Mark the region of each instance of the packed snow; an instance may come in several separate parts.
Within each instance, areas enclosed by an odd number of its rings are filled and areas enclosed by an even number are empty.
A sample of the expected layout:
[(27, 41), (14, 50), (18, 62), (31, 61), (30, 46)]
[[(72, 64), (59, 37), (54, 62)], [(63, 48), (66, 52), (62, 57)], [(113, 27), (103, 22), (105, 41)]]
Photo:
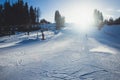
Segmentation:
[(31, 32), (29, 36), (24, 34), (27, 34), (25, 33), (19, 33), (15, 35), (10, 36), (0, 37), (0, 80), (119, 80), (120, 78), (120, 25), (115, 26), (117, 25), (109, 26), (105, 25), (101, 31), (97, 30), (96, 26), (92, 31), (88, 32), (84, 32), (79, 30), (74, 29), (74, 28), (73, 24), (72, 26), (68, 25), (67, 27), (62, 30), (61, 30), (56, 34), (54, 30), (44, 31), (46, 40), (41, 40), (41, 32), (39, 31)]

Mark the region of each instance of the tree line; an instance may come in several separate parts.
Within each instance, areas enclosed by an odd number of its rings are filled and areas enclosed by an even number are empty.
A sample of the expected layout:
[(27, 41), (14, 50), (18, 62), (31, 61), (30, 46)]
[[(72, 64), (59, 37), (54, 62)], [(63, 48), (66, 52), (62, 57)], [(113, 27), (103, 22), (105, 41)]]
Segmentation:
[[(29, 32), (35, 30), (39, 30), (40, 28), (41, 27), (37, 26), (37, 24), (39, 25), (40, 23), (43, 24), (50, 24), (50, 22), (44, 19), (43, 19), (40, 21), (39, 22), (40, 13), (40, 9), (32, 6), (29, 6), (27, 2), (23, 2), (23, 0), (19, 0), (15, 3), (11, 4), (10, 2), (6, 0), (6, 1), (4, 4), (0, 4), (0, 36), (3, 35), (14, 34), (16, 30), (17, 31), (21, 31), (28, 32), (29, 35)], [(102, 12), (96, 9), (94, 11), (94, 22), (96, 26), (97, 26), (99, 30), (100, 29), (102, 28), (104, 24), (112, 25), (113, 24), (120, 24), (120, 18), (118, 18), (114, 20), (113, 19), (113, 18), (108, 19), (110, 20), (104, 20), (104, 18)], [(56, 9), (54, 18), (55, 22), (56, 26), (55, 26), (57, 30), (59, 30), (65, 27), (65, 17), (61, 15), (59, 11), (57, 10)]]
[(115, 21), (112, 17), (108, 20), (105, 20), (105, 24), (110, 25), (120, 25), (120, 17), (115, 19)]
[(6, 0), (7, 1), (3, 4), (0, 4), (0, 35), (11, 34), (9, 33), (14, 33), (13, 31), (17, 30), (18, 31), (27, 31), (33, 28), (32, 27), (31, 25), (39, 23), (40, 11), (40, 9), (39, 8), (35, 8), (32, 6), (28, 6), (28, 5), (27, 1), (25, 4), (23, 1), (24, 0), (19, 0), (15, 3), (11, 4), (10, 2)]
[[(40, 16), (41, 12), (40, 14), (40, 9), (32, 6), (29, 6), (27, 2), (23, 2), (23, 0), (19, 0), (16, 2), (12, 4), (11, 4), (9, 0), (5, 0), (7, 1), (3, 4), (0, 4), (0, 36), (15, 34), (16, 31), (21, 32), (27, 32), (29, 36), (29, 32), (34, 30), (38, 30), (41, 29), (42, 34), (45, 34), (43, 33), (44, 31), (44, 30), (40, 28), (40, 23), (41, 24), (48, 24), (52, 23), (44, 19), (39, 20)], [(65, 17), (61, 16), (60, 12), (58, 11), (59, 10), (55, 11), (55, 20), (56, 26), (55, 26), (57, 30), (58, 30), (64, 27), (65, 21)]]
[(106, 18), (105, 21), (102, 13), (103, 12), (98, 11), (100, 10), (95, 9), (94, 12), (94, 21), (95, 23), (98, 27), (100, 30), (102, 28), (104, 24), (111, 25), (120, 25), (120, 17), (115, 19), (112, 18), (112, 17), (107, 20)]

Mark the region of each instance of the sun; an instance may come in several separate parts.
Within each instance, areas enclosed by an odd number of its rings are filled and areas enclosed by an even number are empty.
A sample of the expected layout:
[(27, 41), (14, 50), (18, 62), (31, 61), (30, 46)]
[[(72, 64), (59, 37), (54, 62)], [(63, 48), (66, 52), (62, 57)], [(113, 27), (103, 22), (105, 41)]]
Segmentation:
[(65, 19), (69, 22), (72, 22), (77, 24), (84, 25), (88, 24), (88, 25), (92, 23), (93, 21), (93, 15), (94, 7), (86, 5), (81, 6), (77, 5), (75, 6), (74, 6), (67, 8), (67, 12), (65, 11), (63, 11), (67, 13), (63, 14), (67, 16), (65, 17), (68, 19)]
[(84, 6), (82, 8), (81, 6), (80, 19), (79, 25), (80, 25), (82, 30), (88, 30), (93, 23), (93, 9), (91, 8), (89, 8), (85, 6)]
[(83, 6), (82, 5), (79, 9), (79, 11), (73, 14), (76, 16), (74, 20), (74, 22), (77, 26), (76, 27), (77, 30), (88, 31), (89, 31), (89, 29), (94, 22), (93, 17), (93, 9), (94, 11), (93, 7)]
[(69, 24), (70, 21), (70, 23), (74, 23), (78, 26), (74, 28), (78, 29), (76, 30), (80, 30), (87, 31), (90, 27), (90, 25), (92, 25), (94, 21), (93, 17), (94, 19), (93, 15), (94, 9), (95, 7), (91, 5), (86, 4), (88, 5), (85, 4), (81, 5), (74, 5), (74, 3), (71, 7), (71, 5), (66, 8), (65, 11), (63, 11), (66, 18), (66, 20)]
[[(85, 25), (89, 25), (93, 23), (93, 8), (90, 8), (86, 6), (81, 6), (83, 7), (80, 7), (79, 15), (78, 20), (79, 18), (79, 23), (77, 23), (84, 26)], [(76, 19), (77, 21), (77, 18)]]

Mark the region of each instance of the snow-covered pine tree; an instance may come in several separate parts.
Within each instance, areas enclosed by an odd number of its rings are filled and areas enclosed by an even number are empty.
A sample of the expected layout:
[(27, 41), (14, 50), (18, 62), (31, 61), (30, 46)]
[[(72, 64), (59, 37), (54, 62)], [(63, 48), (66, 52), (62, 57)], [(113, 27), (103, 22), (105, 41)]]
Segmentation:
[(100, 10), (95, 9), (94, 12), (94, 22), (96, 26), (100, 29), (102, 28), (103, 24), (103, 18), (104, 20), (102, 12), (98, 11)]
[(64, 27), (65, 21), (65, 17), (62, 17), (58, 10), (55, 12), (55, 16), (56, 28), (57, 30), (62, 29), (60, 28)]

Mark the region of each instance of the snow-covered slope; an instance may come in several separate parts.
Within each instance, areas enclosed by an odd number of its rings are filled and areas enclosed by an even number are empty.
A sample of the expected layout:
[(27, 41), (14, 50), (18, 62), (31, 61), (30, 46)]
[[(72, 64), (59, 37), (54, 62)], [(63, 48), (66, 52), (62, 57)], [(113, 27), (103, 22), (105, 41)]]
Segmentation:
[[(119, 41), (120, 39), (115, 38), (110, 35), (106, 34), (107, 30), (105, 33), (104, 31), (109, 29), (111, 28), (105, 27), (104, 27), (102, 31), (98, 31), (95, 29), (91, 34), (87, 34), (79, 32), (74, 31), (75, 29), (67, 27), (66, 28), (62, 30), (57, 34), (55, 34), (51, 32), (45, 32), (48, 37), (47, 36), (45, 41), (41, 41), (40, 38), (40, 33), (38, 39), (36, 39), (36, 32), (31, 33), (29, 37), (23, 34), (16, 35), (9, 38), (6, 37), (0, 38), (0, 80), (119, 80), (120, 78), (120, 49), (119, 47), (114, 47), (119, 45)], [(3, 46), (8, 44), (5, 43), (12, 43), (10, 42), (14, 43), (14, 47), (13, 45), (7, 46)], [(112, 46), (108, 45), (110, 44), (115, 44)], [(116, 34), (115, 35), (119, 37), (119, 36), (120, 35)], [(111, 32), (110, 34), (114, 33), (115, 32)], [(120, 31), (120, 28), (116, 29), (118, 30), (119, 29)], [(21, 42), (16, 42), (19, 41)]]

